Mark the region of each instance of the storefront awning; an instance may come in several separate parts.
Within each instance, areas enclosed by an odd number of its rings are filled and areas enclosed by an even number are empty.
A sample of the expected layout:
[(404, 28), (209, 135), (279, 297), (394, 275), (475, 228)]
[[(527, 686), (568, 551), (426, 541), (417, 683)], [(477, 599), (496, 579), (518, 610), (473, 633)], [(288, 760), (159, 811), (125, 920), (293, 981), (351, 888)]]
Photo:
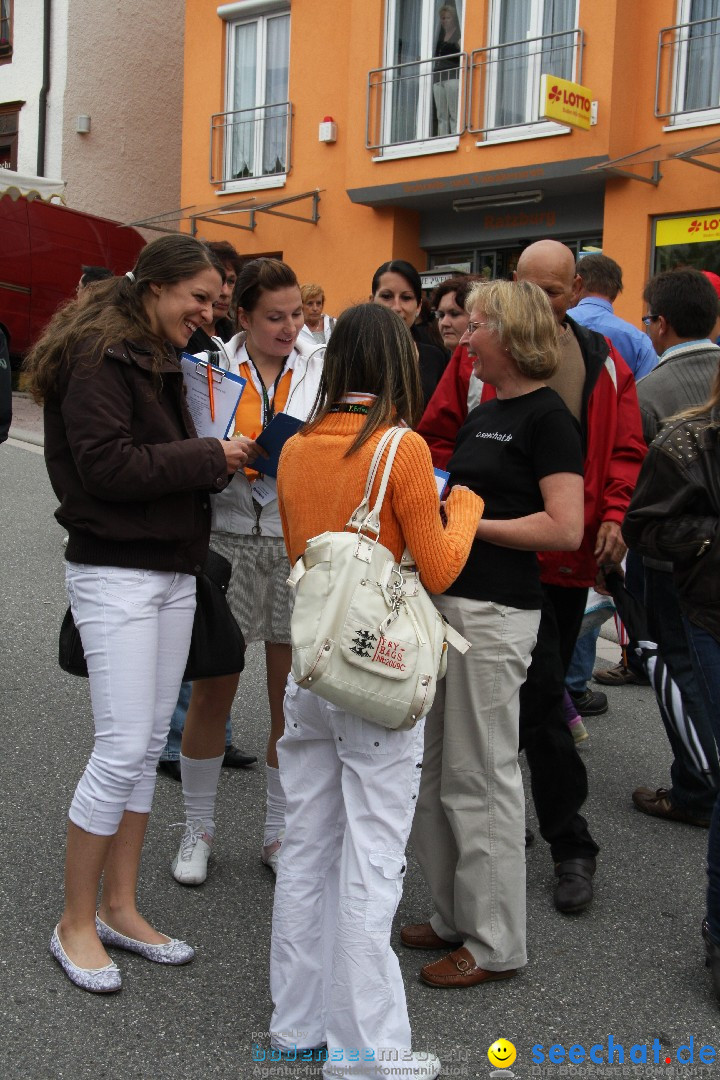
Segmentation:
[[(585, 169), (585, 173), (607, 173), (657, 185), (662, 176), (659, 162), (671, 160), (684, 161), (720, 174), (720, 165), (699, 159), (720, 153), (720, 138), (715, 138), (706, 142), (660, 143), (649, 146), (627, 155), (592, 165)], [(632, 167), (649, 164), (653, 166), (652, 175), (648, 176), (629, 171)]]
[[(281, 217), (312, 224), (317, 224), (319, 217), (318, 208), (321, 188), (298, 195), (271, 200), (254, 197), (250, 197), (234, 202), (219, 204), (215, 203), (205, 207), (194, 205), (153, 215), (144, 219), (128, 223), (128, 225), (160, 232), (178, 232), (183, 221), (190, 221), (192, 235), (197, 235), (197, 222), (205, 222), (253, 232), (256, 226), (256, 215), (261, 213)], [(306, 215), (278, 209), (305, 200), (312, 200), (312, 205)], [(247, 225), (230, 218), (248, 214)]]
[(56, 180), (30, 175), (26, 175), (10, 170), (0, 168), (0, 197), (7, 194), (14, 201), (21, 197), (25, 197), (29, 200), (40, 199), (48, 202), (54, 199), (65, 202), (64, 193), (66, 182), (62, 180)]

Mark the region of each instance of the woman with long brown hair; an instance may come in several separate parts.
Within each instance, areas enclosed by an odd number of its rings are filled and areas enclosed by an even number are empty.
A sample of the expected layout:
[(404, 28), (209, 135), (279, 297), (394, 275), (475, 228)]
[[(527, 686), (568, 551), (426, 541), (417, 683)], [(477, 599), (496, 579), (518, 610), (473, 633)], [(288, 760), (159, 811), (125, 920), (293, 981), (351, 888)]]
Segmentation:
[[(437, 1077), (440, 1066), (435, 1056), (414, 1054), (399, 963), (390, 946), (390, 932), (405, 873), (405, 848), (417, 796), (423, 745), (423, 720), (411, 730), (392, 731), (341, 710), (289, 679), (285, 697), (285, 732), (277, 747), (281, 779), (287, 802), (285, 838), (276, 887), (271, 950), (272, 1040), (277, 1049), (292, 1050), (291, 1031), (303, 1031), (302, 1047), (328, 1046), (323, 1076), (375, 1077), (382, 1049), (393, 1055), (394, 1077)], [(416, 424), (422, 403), (415, 348), (407, 328), (391, 311), (372, 303), (348, 309), (339, 318), (328, 345), (317, 407), (309, 424), (286, 444), (279, 465), (278, 490), (285, 543), (292, 563), (303, 554), (308, 539), (323, 532), (342, 530), (362, 496), (370, 462), (381, 437), (395, 424)], [(399, 443), (380, 517), (382, 542), (399, 560), (407, 544), (428, 590), (441, 593), (454, 579), (466, 561), (483, 502), (466, 489), (456, 488), (446, 505), (447, 528), (443, 527), (429, 452), (421, 438), (411, 431)], [(353, 1059), (353, 1049), (362, 1047), (363, 1060)], [(379, 475), (370, 498), (377, 496)]]
[[(68, 533), (66, 579), (69, 600), (87, 662), (95, 728), (94, 749), (70, 804), (65, 875), (65, 910), (52, 936), (50, 950), (71, 981), (88, 991), (105, 993), (121, 989), (121, 975), (104, 946), (134, 951), (159, 964), (185, 964), (194, 957), (192, 947), (157, 932), (136, 910), (136, 889), (141, 851), (154, 791), (157, 761), (169, 727), (189, 649), (195, 604), (195, 578), (207, 553), (210, 527), (207, 491), (221, 489), (247, 456), (241, 444), (197, 436), (186, 403), (178, 355), (197, 326), (208, 320), (221, 288), (222, 271), (202, 244), (189, 236), (173, 235), (155, 241), (142, 250), (133, 271), (86, 290), (55, 316), (25, 363), (34, 399), (44, 404), (45, 458), (52, 486), (60, 504), (55, 516)], [(97, 894), (102, 877), (102, 894), (96, 915)]]

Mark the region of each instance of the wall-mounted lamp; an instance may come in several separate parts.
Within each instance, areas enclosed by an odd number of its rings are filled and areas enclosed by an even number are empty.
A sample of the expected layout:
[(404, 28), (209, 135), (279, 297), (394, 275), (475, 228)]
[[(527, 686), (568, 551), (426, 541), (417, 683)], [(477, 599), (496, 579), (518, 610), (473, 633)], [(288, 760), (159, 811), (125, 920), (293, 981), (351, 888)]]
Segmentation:
[(457, 212), (469, 211), (492, 207), (510, 206), (537, 203), (543, 200), (543, 192), (540, 188), (526, 191), (519, 191), (464, 198), (453, 200), (452, 209)]
[(80, 134), (86, 134), (90, 133), (91, 127), (91, 117), (88, 115), (80, 115), (76, 117), (76, 132)]

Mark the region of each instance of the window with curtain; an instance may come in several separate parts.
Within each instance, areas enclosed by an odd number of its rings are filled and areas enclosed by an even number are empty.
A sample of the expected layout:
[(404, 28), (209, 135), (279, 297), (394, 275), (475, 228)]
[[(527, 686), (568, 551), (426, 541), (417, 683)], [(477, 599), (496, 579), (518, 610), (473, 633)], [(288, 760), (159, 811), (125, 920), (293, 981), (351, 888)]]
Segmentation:
[(676, 59), (676, 74), (677, 98), (674, 109), (681, 114), (693, 110), (718, 110), (720, 106), (720, 0), (680, 0), (678, 15), (678, 21), (683, 24), (678, 36), (678, 49)]
[(227, 109), (230, 114), (227, 119), (226, 154), (227, 158), (226, 175), (229, 180), (239, 180), (286, 173), (288, 167), (287, 144), (289, 114), (288, 93), (289, 45), (290, 16), (288, 11), (261, 16), (253, 20), (231, 23), (228, 37), (229, 51)]
[(386, 63), (387, 68), (384, 99), (385, 129), (384, 142), (393, 144), (424, 140), (432, 137), (457, 134), (461, 126), (458, 122), (458, 111), (460, 100), (460, 64), (463, 0), (387, 0)]
[(488, 82), (489, 86), (487, 123), (489, 128), (501, 128), (537, 122), (539, 117), (540, 76), (550, 74), (571, 80), (575, 72), (575, 30), (577, 26), (577, 0), (495, 0), (491, 16), (491, 43), (494, 47), (489, 56)]
[(0, 0), (0, 58), (9, 58), (12, 54), (12, 21), (11, 0)]

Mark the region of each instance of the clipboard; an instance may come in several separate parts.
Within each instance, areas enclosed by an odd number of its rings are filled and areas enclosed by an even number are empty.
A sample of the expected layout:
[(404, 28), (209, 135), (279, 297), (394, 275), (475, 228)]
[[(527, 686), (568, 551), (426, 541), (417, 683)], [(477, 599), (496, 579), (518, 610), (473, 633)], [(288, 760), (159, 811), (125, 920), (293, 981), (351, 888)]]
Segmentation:
[[(225, 439), (230, 434), (237, 408), (246, 384), (246, 379), (227, 370), (211, 364), (206, 360), (187, 353), (182, 353), (180, 362), (187, 392), (187, 402), (198, 436)], [(208, 390), (208, 365), (212, 373), (215, 418), (212, 420)]]

